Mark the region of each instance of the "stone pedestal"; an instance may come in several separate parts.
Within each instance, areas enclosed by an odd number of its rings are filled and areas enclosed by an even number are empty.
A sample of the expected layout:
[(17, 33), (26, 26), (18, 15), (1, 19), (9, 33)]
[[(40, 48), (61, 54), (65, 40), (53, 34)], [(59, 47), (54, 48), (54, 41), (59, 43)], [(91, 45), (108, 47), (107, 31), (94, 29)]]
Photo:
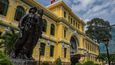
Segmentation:
[(29, 60), (17, 59), (12, 59), (13, 64), (16, 65), (38, 65), (38, 62), (34, 60)]

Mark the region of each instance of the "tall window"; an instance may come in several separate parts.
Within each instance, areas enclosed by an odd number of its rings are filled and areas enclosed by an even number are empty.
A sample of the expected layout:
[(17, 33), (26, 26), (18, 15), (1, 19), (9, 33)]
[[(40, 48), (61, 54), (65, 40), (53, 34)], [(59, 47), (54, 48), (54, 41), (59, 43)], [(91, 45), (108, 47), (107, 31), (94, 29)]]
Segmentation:
[(26, 13), (23, 7), (21, 6), (17, 6), (16, 13), (15, 14), (15, 18), (13, 18), (17, 21), (21, 21), (19, 20), (23, 17), (21, 16), (24, 16), (25, 12)]
[(54, 46), (52, 44), (50, 47), (50, 57), (53, 57), (54, 55)]
[(76, 28), (78, 26), (76, 21)]
[(64, 38), (66, 38), (67, 32), (67, 28), (64, 28)]
[(51, 24), (51, 29), (50, 34), (54, 36), (55, 34), (55, 25), (53, 24)]
[(0, 32), (0, 36), (2, 33), (3, 32)]
[(46, 32), (47, 28), (47, 22), (44, 18), (43, 20), (43, 31)]
[(80, 24), (78, 22), (78, 30), (80, 28)]
[(64, 16), (66, 19), (66, 12), (64, 10)]
[(40, 55), (43, 56), (45, 55), (45, 43), (41, 43), (40, 46)]
[(66, 58), (67, 50), (67, 48), (64, 48), (64, 58)]
[(76, 21), (74, 19), (73, 24), (73, 25), (77, 24), (75, 23)]
[(71, 17), (71, 25), (73, 21)]
[(9, 3), (8, 0), (0, 0), (0, 14), (6, 16), (6, 15), (8, 8)]
[(82, 26), (82, 31), (84, 31), (84, 26)]
[(69, 15), (68, 18), (69, 23), (71, 20)]
[(77, 52), (77, 48), (79, 43), (78, 42), (77, 40), (73, 35), (70, 40), (71, 46), (70, 51), (71, 55)]

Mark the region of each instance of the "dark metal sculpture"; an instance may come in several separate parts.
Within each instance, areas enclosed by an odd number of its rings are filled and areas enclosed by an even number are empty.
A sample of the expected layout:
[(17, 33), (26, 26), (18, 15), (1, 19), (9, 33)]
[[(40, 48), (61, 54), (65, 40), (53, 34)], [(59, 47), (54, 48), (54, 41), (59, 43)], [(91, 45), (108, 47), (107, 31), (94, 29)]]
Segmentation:
[[(32, 55), (34, 47), (35, 47), (37, 43), (39, 38), (40, 38), (42, 34), (42, 30), (43, 22), (42, 23), (43, 10), (38, 10), (37, 9), (36, 7), (32, 7), (31, 9), (30, 7), (29, 13), (22, 17), (21, 21), (19, 22), (19, 26), (21, 34), (20, 36), (15, 43), (14, 48), (14, 52), (12, 53), (14, 53), (12, 57), (14, 58), (23, 59), (33, 59)], [(39, 16), (35, 13), (38, 11), (39, 14)]]

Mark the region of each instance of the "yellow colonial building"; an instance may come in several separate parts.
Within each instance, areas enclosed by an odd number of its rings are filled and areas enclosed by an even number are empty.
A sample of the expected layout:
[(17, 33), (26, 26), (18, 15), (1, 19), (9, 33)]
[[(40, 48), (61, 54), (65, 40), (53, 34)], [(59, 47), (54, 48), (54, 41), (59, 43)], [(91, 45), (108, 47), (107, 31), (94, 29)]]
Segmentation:
[[(65, 65), (69, 65), (73, 62), (72, 59), (74, 56), (78, 56), (77, 57), (76, 61), (78, 61), (82, 63), (87, 61), (91, 61), (98, 62), (96, 59), (99, 54), (99, 45), (95, 42), (85, 35), (84, 29), (85, 25), (84, 21), (82, 20), (72, 12), (72, 10), (61, 0), (55, 2), (46, 7), (42, 5), (38, 2), (35, 0), (0, 0), (0, 23), (2, 26), (0, 26), (0, 33), (1, 35), (3, 31), (4, 32), (5, 27), (4, 26), (11, 26), (12, 28), (16, 26), (17, 28), (17, 25), (21, 17), (26, 13), (27, 13), (29, 8), (33, 6), (37, 7), (39, 9), (43, 9), (44, 11), (43, 19), (44, 25), (43, 30), (43, 34), (41, 39), (39, 39), (38, 43), (35, 48), (33, 53), (33, 57), (37, 60), (35, 61), (39, 61), (39, 56), (41, 61), (42, 62), (48, 62), (51, 64), (52, 64), (57, 60), (55, 59), (60, 58)], [(40, 48), (41, 50), (39, 50)], [(41, 51), (41, 53), (39, 52)]]

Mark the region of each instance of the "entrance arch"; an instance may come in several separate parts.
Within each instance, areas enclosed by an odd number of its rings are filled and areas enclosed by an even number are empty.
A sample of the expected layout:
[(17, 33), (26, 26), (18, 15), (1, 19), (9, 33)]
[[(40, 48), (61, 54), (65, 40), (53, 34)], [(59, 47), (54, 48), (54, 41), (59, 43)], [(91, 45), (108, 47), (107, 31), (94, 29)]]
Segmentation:
[(75, 36), (72, 36), (70, 40), (71, 47), (70, 50), (70, 54), (73, 55), (77, 53), (78, 45), (79, 45), (78, 40)]
[(78, 38), (76, 36), (72, 36), (70, 40), (71, 47), (70, 48), (70, 55), (71, 61), (71, 65), (76, 65), (74, 64), (78, 63), (79, 59), (78, 55), (77, 55), (79, 43)]

